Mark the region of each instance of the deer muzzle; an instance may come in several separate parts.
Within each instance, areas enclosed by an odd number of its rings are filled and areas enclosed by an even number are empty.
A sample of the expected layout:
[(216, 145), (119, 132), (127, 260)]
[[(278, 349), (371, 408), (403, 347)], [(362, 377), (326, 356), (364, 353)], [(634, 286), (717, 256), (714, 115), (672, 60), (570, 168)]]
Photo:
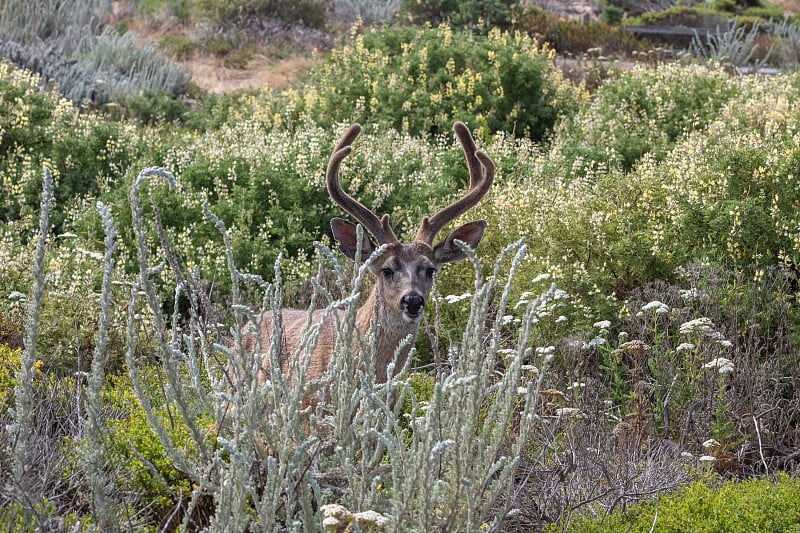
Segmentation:
[(424, 298), (418, 294), (411, 293), (403, 296), (400, 302), (400, 306), (404, 313), (404, 317), (408, 319), (415, 320), (420, 316), (422, 308), (424, 307)]

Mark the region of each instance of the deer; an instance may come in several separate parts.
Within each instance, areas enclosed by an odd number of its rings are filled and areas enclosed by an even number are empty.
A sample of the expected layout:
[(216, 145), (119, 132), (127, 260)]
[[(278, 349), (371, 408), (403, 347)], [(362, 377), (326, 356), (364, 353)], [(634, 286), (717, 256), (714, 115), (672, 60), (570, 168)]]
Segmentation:
[[(468, 127), (462, 122), (455, 122), (453, 128), (465, 155), (470, 177), (469, 188), (460, 198), (432, 215), (423, 217), (413, 242), (404, 243), (399, 240), (390, 225), (388, 213), (380, 217), (342, 189), (339, 179), (339, 170), (343, 161), (353, 150), (352, 144), (361, 132), (360, 124), (352, 124), (337, 144), (329, 160), (325, 178), (329, 197), (364, 228), (359, 244), (357, 226), (341, 218), (333, 218), (330, 222), (333, 236), (345, 256), (352, 261), (366, 262), (378, 248), (385, 245), (386, 249), (369, 264), (368, 270), (375, 278), (374, 286), (366, 299), (356, 311), (355, 326), (358, 334), (364, 335), (375, 325), (375, 380), (379, 383), (387, 382), (389, 365), (395, 361), (395, 368), (401, 369), (405, 364), (421, 323), (424, 309), (428, 305), (434, 277), (444, 264), (456, 262), (466, 258), (465, 252), (455, 241), (461, 241), (474, 250), (481, 240), (488, 225), (485, 219), (467, 222), (454, 229), (443, 239), (434, 245), (434, 239), (445, 226), (479, 203), (491, 187), (495, 173), (495, 164), (483, 151), (478, 150)], [(281, 350), (284, 368), (296, 348), (309, 324), (320, 325), (319, 336), (308, 365), (307, 378), (311, 381), (320, 379), (331, 363), (337, 332), (334, 319), (324, 309), (313, 311), (309, 322), (308, 310), (282, 309), (280, 316), (283, 327)], [(262, 311), (258, 320), (263, 345), (267, 345), (273, 331), (272, 311)], [(254, 357), (255, 346), (254, 325), (248, 324), (243, 339), (244, 353)], [(259, 381), (266, 381), (270, 363), (270, 356), (263, 353)], [(354, 356), (358, 356), (358, 343), (354, 343)]]

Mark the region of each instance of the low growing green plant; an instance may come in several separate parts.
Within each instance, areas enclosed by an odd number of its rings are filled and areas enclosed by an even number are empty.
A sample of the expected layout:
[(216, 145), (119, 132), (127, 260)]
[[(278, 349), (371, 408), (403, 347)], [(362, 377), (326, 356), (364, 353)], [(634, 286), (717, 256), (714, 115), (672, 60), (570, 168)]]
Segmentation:
[(800, 480), (781, 473), (776, 480), (756, 479), (745, 481), (730, 481), (720, 484), (712, 480), (698, 481), (672, 495), (665, 495), (652, 502), (641, 503), (621, 511), (599, 518), (588, 515), (572, 515), (567, 523), (550, 526), (547, 531), (597, 532), (638, 531), (678, 532), (693, 531), (747, 531), (754, 532), (791, 531), (800, 527), (800, 515), (796, 503), (800, 495)]

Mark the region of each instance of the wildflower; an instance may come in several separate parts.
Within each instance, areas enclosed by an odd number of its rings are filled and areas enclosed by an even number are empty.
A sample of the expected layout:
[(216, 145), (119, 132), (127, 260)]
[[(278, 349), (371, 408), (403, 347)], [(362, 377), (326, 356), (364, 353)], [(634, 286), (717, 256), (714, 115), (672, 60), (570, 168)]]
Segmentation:
[(603, 345), (606, 344), (606, 339), (602, 337), (596, 336), (591, 340), (587, 343), (584, 343), (583, 347), (584, 349), (588, 349), (598, 347)]
[(537, 275), (534, 279), (533, 277), (532, 283), (538, 283), (539, 281), (548, 280), (551, 278), (550, 274), (545, 273)]
[(696, 288), (689, 288), (691, 289), (681, 290), (680, 289), (679, 294), (682, 300), (689, 302), (707, 299), (707, 295), (701, 292)]
[(540, 395), (549, 400), (553, 400), (564, 401), (566, 400), (566, 395), (562, 392), (556, 389), (549, 388), (541, 391)]
[(570, 298), (569, 293), (561, 289), (555, 289), (552, 294), (552, 300), (568, 299)]
[(602, 320), (604, 321), (599, 321), (593, 324), (593, 327), (596, 328), (603, 330), (605, 329), (606, 330), (610, 328), (611, 324), (611, 322), (607, 320)]
[(680, 334), (687, 335), (700, 333), (707, 335), (712, 333), (715, 327), (713, 321), (706, 317), (701, 317), (681, 324), (679, 330)]
[(696, 345), (692, 344), (693, 343), (684, 342), (677, 346), (676, 351), (678, 352), (687, 351), (691, 351), (695, 349), (696, 349)]
[(340, 527), (349, 525), (353, 520), (353, 514), (341, 505), (336, 503), (323, 505), (320, 509), (323, 516), (322, 527), (329, 531), (337, 531)]
[(623, 352), (633, 356), (649, 355), (653, 348), (648, 344), (638, 339), (634, 339), (620, 344), (617, 352)]
[(560, 315), (555, 321), (555, 323), (560, 323), (565, 322), (568, 320), (566, 316), (562, 315)]
[(453, 304), (471, 297), (471, 293), (467, 292), (460, 295), (447, 295), (442, 298), (449, 304)]
[(378, 528), (383, 528), (387, 526), (389, 522), (388, 518), (373, 510), (367, 510), (353, 515), (353, 518), (356, 524), (360, 526), (363, 531), (364, 526), (372, 526)]
[(710, 361), (703, 366), (703, 368), (708, 369), (712, 369), (716, 368), (720, 374), (726, 374), (731, 373), (735, 370), (735, 366), (733, 362), (729, 359), (720, 357), (721, 358), (716, 358)]
[(711, 438), (703, 442), (702, 446), (707, 449), (712, 448), (719, 447), (720, 443), (715, 439)]
[(555, 410), (555, 414), (560, 418), (570, 419), (577, 420), (583, 420), (588, 418), (587, 415), (577, 408), (563, 407)]
[(544, 347), (540, 347), (536, 348), (536, 353), (540, 355), (544, 355), (552, 353), (555, 351), (555, 346), (550, 346)]
[(533, 365), (521, 365), (520, 369), (524, 372), (526, 372), (536, 376), (540, 373), (537, 367)]
[(574, 382), (566, 388), (569, 390), (585, 388), (586, 384), (583, 382)]
[(703, 455), (698, 458), (698, 461), (702, 464), (706, 466), (709, 466), (715, 462), (716, 462), (716, 458), (712, 456), (708, 455)]
[(664, 314), (668, 313), (670, 308), (665, 304), (658, 300), (654, 300), (644, 305), (641, 309), (636, 316), (641, 317), (644, 313), (649, 312), (656, 314)]

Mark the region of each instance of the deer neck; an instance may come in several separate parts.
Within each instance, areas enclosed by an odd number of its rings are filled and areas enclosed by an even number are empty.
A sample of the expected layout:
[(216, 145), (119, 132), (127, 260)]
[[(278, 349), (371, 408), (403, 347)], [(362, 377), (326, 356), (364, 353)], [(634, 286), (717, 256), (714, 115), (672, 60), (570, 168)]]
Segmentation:
[(396, 363), (395, 372), (404, 365), (419, 328), (419, 322), (409, 322), (403, 319), (400, 312), (393, 312), (385, 302), (381, 304), (377, 286), (372, 289), (369, 296), (362, 306), (357, 310), (356, 324), (362, 338), (366, 335), (374, 321), (375, 325), (376, 380), (380, 382), (386, 381), (387, 366), (393, 361), (396, 350), (399, 344), (411, 334), (413, 340), (404, 347)]

